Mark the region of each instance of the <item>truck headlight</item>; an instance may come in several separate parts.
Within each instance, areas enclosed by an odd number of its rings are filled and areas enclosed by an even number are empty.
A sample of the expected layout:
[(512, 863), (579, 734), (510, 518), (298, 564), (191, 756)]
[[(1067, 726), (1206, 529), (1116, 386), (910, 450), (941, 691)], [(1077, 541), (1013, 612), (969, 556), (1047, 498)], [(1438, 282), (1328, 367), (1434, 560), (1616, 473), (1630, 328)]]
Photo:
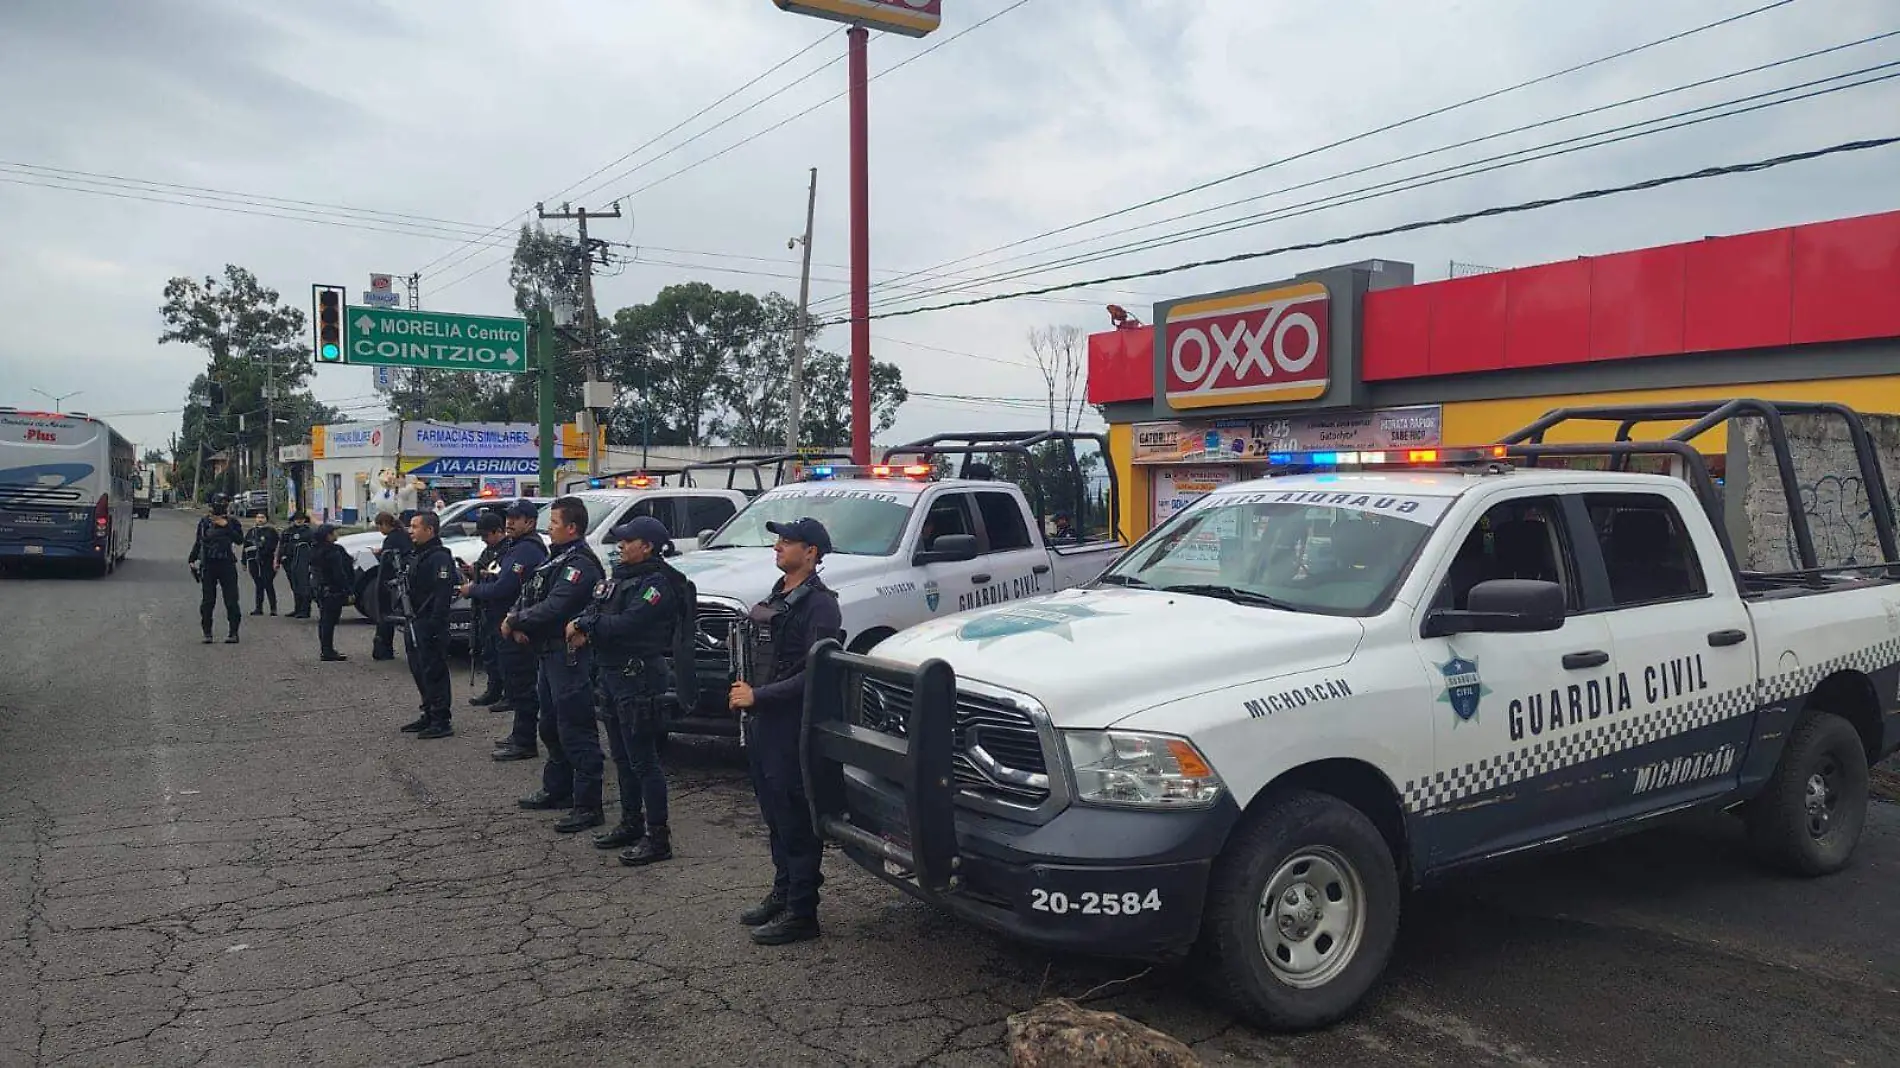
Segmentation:
[(1162, 809), (1208, 807), (1218, 799), (1224, 788), (1219, 777), (1191, 742), (1171, 736), (1112, 730), (1070, 730), (1061, 732), (1078, 789), (1078, 800), (1088, 803)]

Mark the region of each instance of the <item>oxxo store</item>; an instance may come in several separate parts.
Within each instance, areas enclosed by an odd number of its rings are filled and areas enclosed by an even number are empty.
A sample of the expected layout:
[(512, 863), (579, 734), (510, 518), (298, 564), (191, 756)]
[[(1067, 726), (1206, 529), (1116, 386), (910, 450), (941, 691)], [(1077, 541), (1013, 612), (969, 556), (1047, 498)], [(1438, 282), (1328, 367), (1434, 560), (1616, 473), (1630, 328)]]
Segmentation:
[[(1265, 284), (1157, 303), (1151, 325), (1113, 330), (1090, 337), (1088, 399), (1105, 411), (1126, 537), (1135, 538), (1217, 485), (1264, 474), (1268, 452), (1490, 444), (1555, 407), (1753, 397), (1790, 401), (1839, 401), (1870, 413), (1900, 413), (1900, 211), (1413, 284), (1410, 264), (1367, 260)], [(1698, 441), (1718, 478), (1728, 465), (1728, 442), (1718, 431)], [(1644, 427), (1647, 437), (1673, 428)]]
[[(455, 424), (399, 420), (380, 423), (338, 424), (313, 428), (310, 448), (313, 471), (310, 511), (322, 520), (346, 523), (365, 522), (377, 512), (429, 506), (438, 494), (450, 502), (472, 496), (508, 497), (538, 494), (540, 469), (538, 429), (532, 424), (482, 423)], [(559, 426), (555, 450), (557, 478), (586, 472), (587, 442), (575, 424)]]

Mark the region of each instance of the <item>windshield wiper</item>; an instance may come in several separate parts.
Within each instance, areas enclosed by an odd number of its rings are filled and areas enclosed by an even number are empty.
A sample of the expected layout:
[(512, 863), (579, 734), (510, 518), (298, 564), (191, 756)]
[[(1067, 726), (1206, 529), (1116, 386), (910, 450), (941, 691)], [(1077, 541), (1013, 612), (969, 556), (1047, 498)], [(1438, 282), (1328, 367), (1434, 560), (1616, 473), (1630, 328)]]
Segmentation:
[(1236, 603), (1266, 607), (1297, 613), (1300, 609), (1295, 605), (1261, 593), (1220, 584), (1182, 584), (1161, 587), (1162, 592), (1173, 592), (1214, 597), (1229, 600)]
[(1097, 581), (1102, 584), (1121, 586), (1134, 588), (1153, 589), (1153, 585), (1135, 576), (1112, 574), (1101, 576)]

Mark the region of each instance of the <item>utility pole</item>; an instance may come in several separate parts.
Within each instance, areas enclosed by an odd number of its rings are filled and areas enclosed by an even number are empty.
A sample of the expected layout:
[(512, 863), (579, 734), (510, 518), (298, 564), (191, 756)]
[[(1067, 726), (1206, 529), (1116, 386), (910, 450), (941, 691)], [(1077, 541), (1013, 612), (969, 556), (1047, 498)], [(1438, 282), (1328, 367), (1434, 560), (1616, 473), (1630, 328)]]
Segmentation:
[(790, 372), (790, 391), (786, 437), (786, 450), (795, 453), (799, 448), (802, 412), (803, 368), (806, 351), (808, 309), (817, 177), (817, 168), (812, 167), (810, 173), (806, 227), (802, 239), (793, 239), (793, 243), (802, 245), (803, 250), (797, 318), (795, 322), (792, 360)]
[[(590, 241), (587, 229), (589, 218), (619, 219), (622, 212), (616, 200), (611, 212), (589, 212), (585, 207), (572, 210), (564, 203), (560, 212), (550, 213), (537, 204), (538, 217), (543, 220), (574, 220), (578, 224), (580, 263), (584, 321), (583, 328), (588, 344), (587, 362), (588, 376), (583, 389), (583, 405), (591, 414), (611, 405), (596, 403), (605, 399), (606, 392), (601, 386), (600, 327), (592, 283), (592, 270), (595, 265), (595, 243)], [(601, 447), (598, 420), (594, 417), (584, 429), (587, 433), (590, 477), (599, 475), (602, 469)], [(606, 258), (606, 242), (598, 242), (603, 264)]]
[(533, 348), (537, 379), (537, 406), (539, 429), (539, 495), (554, 496), (554, 379), (553, 366), (554, 342), (554, 324), (552, 312), (544, 306), (536, 310), (532, 324), (534, 339)]

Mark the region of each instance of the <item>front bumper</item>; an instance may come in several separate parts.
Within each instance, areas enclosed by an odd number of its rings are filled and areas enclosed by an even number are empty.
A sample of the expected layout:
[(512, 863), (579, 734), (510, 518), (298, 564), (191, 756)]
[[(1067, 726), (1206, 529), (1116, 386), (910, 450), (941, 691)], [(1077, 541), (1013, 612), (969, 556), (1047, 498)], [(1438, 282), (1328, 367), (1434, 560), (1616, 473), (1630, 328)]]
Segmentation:
[[(1070, 804), (1040, 825), (977, 812), (958, 804), (950, 767), (955, 679), (940, 661), (915, 669), (844, 652), (830, 642), (814, 650), (808, 675), (803, 749), (805, 778), (816, 828), (857, 864), (898, 889), (989, 930), (1033, 945), (1098, 955), (1144, 959), (1177, 958), (1196, 942), (1212, 865), (1240, 813), (1229, 797), (1204, 810), (1163, 812)], [(844, 716), (846, 687), (864, 675), (901, 677), (916, 688), (905, 739), (850, 725)]]

